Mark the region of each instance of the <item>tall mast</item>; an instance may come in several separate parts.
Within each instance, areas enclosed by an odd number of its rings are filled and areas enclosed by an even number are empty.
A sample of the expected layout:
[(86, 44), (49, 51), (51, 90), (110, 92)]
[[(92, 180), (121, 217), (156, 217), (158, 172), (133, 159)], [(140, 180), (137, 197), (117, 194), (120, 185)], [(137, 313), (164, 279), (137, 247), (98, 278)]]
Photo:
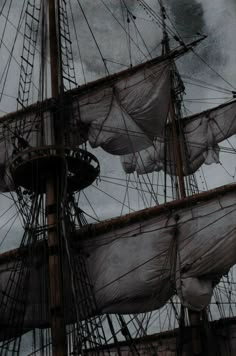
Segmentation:
[[(177, 173), (178, 185), (176, 190), (179, 198), (186, 198), (185, 184), (184, 181), (183, 166), (181, 150), (180, 142), (179, 137), (176, 120), (176, 114), (179, 110), (176, 104), (176, 96), (174, 86), (174, 75), (175, 65), (173, 61), (172, 65), (171, 80), (171, 96), (170, 109), (172, 133), (173, 141), (173, 145), (175, 149), (176, 173)], [(162, 48), (162, 54), (165, 55), (170, 52), (169, 39), (166, 26), (166, 15), (165, 8), (163, 4), (162, 0), (160, 0), (160, 4), (162, 17), (163, 35)]]
[[(180, 108), (178, 104), (178, 100), (174, 86), (175, 64), (176, 63), (172, 62), (171, 84), (171, 98), (170, 109), (171, 121), (173, 144), (176, 163), (176, 170), (178, 182), (177, 193), (182, 200), (186, 197), (185, 183), (184, 181), (183, 166), (183, 161), (180, 143), (181, 141), (180, 133), (178, 129), (177, 124), (176, 116), (180, 118)], [(200, 313), (188, 309), (188, 314), (191, 327), (192, 331), (192, 347), (193, 355), (200, 356), (202, 355), (202, 346), (201, 335), (200, 331), (201, 323)], [(164, 5), (162, 0), (158, 0), (160, 4), (162, 17), (163, 35), (163, 50), (162, 48), (163, 55), (170, 53), (169, 38), (167, 31), (166, 22), (166, 13)], [(180, 322), (184, 323), (184, 308), (185, 307), (181, 306), (181, 311)]]
[(49, 30), (50, 52), (50, 61), (51, 83), (51, 87), (52, 97), (58, 97), (59, 95), (60, 88), (59, 79), (59, 58), (58, 37), (58, 32), (57, 23), (58, 23), (56, 15), (56, 6), (55, 2), (59, 3), (58, 2), (57, 0), (48, 0), (48, 4), (49, 24)]
[[(62, 260), (60, 248), (61, 248), (61, 233), (59, 215), (61, 201), (60, 203), (59, 192), (61, 190), (62, 180), (60, 177), (60, 163), (57, 172), (51, 170), (46, 183), (46, 210), (48, 230), (48, 238), (49, 286), (49, 300), (51, 324), (52, 345), (53, 355), (58, 356), (62, 356), (67, 354), (66, 337), (66, 331), (63, 304)], [(58, 0), (48, 0), (49, 33), (50, 49), (51, 86), (52, 96), (58, 99), (60, 92), (60, 70), (59, 61), (58, 30), (57, 26), (58, 22), (57, 16)], [(51, 128), (53, 133), (52, 138), (52, 144), (61, 145), (58, 141), (61, 136), (61, 134), (57, 132), (55, 122), (58, 119), (52, 115), (51, 124)]]

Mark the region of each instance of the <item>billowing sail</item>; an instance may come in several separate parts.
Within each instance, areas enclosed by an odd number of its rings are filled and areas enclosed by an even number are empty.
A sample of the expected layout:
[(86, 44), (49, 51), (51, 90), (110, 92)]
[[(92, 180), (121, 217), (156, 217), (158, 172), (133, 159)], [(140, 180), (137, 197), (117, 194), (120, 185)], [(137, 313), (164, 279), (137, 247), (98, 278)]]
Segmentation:
[(155, 65), (151, 67), (143, 68), (132, 74), (115, 82), (111, 87), (111, 85), (97, 89), (74, 98), (73, 102), (74, 108), (79, 107), (78, 120), (88, 127), (87, 137), (92, 147), (96, 147), (100, 146), (106, 151), (112, 154), (121, 155), (133, 152), (139, 151), (151, 145), (154, 136), (163, 135), (164, 127), (166, 122), (170, 100), (170, 77), (169, 62), (167, 61)]
[[(226, 104), (180, 120), (178, 124), (182, 127), (183, 137), (183, 171), (186, 176), (193, 173), (203, 164), (219, 163), (219, 149), (218, 144), (236, 133), (236, 101)], [(173, 140), (170, 127), (166, 128), (166, 137), (167, 147), (165, 150), (164, 136), (158, 136), (150, 147), (132, 154), (121, 156), (122, 165), (126, 173), (131, 173), (136, 171), (139, 175), (155, 171), (158, 171), (165, 168), (169, 174), (175, 174), (175, 160), (173, 154)]]
[[(164, 169), (170, 174), (175, 174), (175, 160), (173, 154), (173, 142), (171, 129), (169, 125), (165, 128), (165, 124), (169, 109), (170, 100), (169, 65), (165, 62), (154, 64), (154, 67), (135, 72), (130, 76), (121, 79), (114, 84), (113, 89), (107, 85), (84, 92), (73, 95), (72, 105), (75, 121), (71, 124), (75, 125), (74, 130), (70, 130), (68, 144), (76, 145), (89, 138), (92, 147), (100, 146), (111, 154), (120, 155), (123, 168), (126, 173), (134, 173), (143, 174)], [(208, 164), (219, 161), (219, 150), (218, 143), (230, 137), (236, 133), (236, 101), (223, 105), (183, 119), (179, 121), (183, 132), (183, 171), (185, 175), (195, 172), (203, 163)], [(0, 143), (1, 147), (0, 164), (1, 171), (0, 180), (0, 191), (14, 190), (9, 164), (13, 155), (19, 150), (40, 146), (42, 138), (41, 131), (43, 126), (47, 128), (47, 135), (43, 136), (44, 144), (48, 144), (50, 133), (48, 125), (51, 114), (46, 105), (44, 111), (34, 108), (28, 111), (13, 115), (10, 119), (6, 118), (2, 120), (1, 130), (4, 137)], [(165, 148), (165, 138), (168, 146)]]
[(197, 44), (201, 38), (179, 49), (173, 50), (166, 57), (161, 56), (121, 72), (108, 76), (65, 93), (63, 103), (53, 99), (32, 105), (26, 109), (7, 115), (0, 120), (1, 143), (0, 167), (1, 171), (0, 180), (0, 191), (10, 191), (15, 189), (9, 166), (13, 158), (27, 149), (53, 144), (50, 123), (53, 116), (60, 115), (63, 111), (64, 123), (65, 146), (78, 147), (84, 142), (88, 140), (92, 147), (101, 147), (112, 155), (124, 155), (142, 151), (152, 146), (155, 137), (163, 137), (167, 116), (169, 111), (171, 91), (170, 61), (184, 54)]
[[(112, 76), (101, 84), (96, 86), (96, 82), (89, 86), (68, 94), (69, 99), (68, 120), (65, 124), (66, 140), (65, 145), (78, 146), (85, 141), (89, 141), (92, 147), (101, 147), (106, 151), (114, 155), (121, 155), (142, 150), (150, 146), (154, 137), (163, 134), (170, 103), (170, 61), (168, 60), (156, 61), (129, 70), (111, 81)], [(49, 143), (50, 127), (47, 121), (53, 115), (47, 108), (38, 112), (29, 108), (29, 112), (20, 112), (15, 119), (3, 120), (3, 127), (6, 133), (2, 145), (1, 158), (2, 178), (1, 191), (13, 190), (13, 187), (6, 175), (10, 175), (8, 164), (11, 160), (12, 155), (29, 148), (42, 146)], [(42, 135), (42, 131), (48, 133)]]
[[(93, 314), (114, 313), (139, 313), (157, 309), (164, 305), (176, 290), (183, 304), (193, 310), (203, 310), (210, 302), (214, 286), (236, 261), (235, 251), (236, 247), (235, 231), (236, 207), (236, 189), (233, 185), (217, 189), (213, 191), (179, 201), (148, 209), (122, 217), (114, 219), (82, 228), (72, 240), (72, 250), (77, 263), (83, 258), (85, 263), (97, 306), (88, 316), (83, 305), (87, 298), (91, 298), (90, 294), (84, 296), (82, 300), (77, 295), (77, 302), (84, 314), (82, 318), (87, 318)], [(23, 327), (26, 330), (37, 327), (44, 327), (48, 325), (48, 304), (45, 276), (47, 276), (47, 256), (37, 253), (29, 269), (29, 263), (21, 273), (21, 284), (26, 286), (28, 292)], [(67, 323), (73, 322), (73, 312), (70, 307), (71, 290), (69, 268), (64, 264), (65, 302)], [(0, 263), (0, 293), (4, 296), (10, 273), (15, 267), (13, 261)], [(10, 312), (6, 307), (0, 316), (0, 324), (6, 326), (8, 322)], [(74, 268), (74, 278), (80, 281), (81, 276), (76, 274), (76, 268)], [(14, 310), (22, 313), (21, 305)], [(19, 273), (14, 273), (15, 279), (19, 279)], [(12, 288), (12, 298), (16, 289)], [(17, 286), (16, 280), (12, 285)]]

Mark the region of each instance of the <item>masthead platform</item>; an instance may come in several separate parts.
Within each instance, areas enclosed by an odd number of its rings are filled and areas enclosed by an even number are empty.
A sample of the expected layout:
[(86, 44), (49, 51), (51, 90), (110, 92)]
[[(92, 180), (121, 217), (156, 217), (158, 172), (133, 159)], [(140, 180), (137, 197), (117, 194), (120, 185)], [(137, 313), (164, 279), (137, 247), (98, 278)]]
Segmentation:
[(59, 168), (64, 171), (68, 179), (67, 191), (70, 192), (80, 191), (93, 183), (100, 173), (100, 167), (97, 158), (89, 152), (85, 150), (72, 148), (73, 147), (49, 146), (43, 146), (45, 147), (28, 148), (19, 153), (12, 158), (10, 165), (11, 174), (12, 174), (15, 185), (23, 187), (31, 192), (44, 192), (46, 188), (46, 181), (49, 175), (54, 171), (58, 171)]

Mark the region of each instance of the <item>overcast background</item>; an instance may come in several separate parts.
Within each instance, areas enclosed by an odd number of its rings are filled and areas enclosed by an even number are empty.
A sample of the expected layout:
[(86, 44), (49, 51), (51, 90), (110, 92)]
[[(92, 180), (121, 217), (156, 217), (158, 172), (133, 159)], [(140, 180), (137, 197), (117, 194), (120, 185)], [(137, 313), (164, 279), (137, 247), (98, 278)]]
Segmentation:
[[(197, 53), (226, 80), (224, 81), (217, 75), (195, 55), (191, 54), (176, 62), (181, 74), (226, 88), (233, 89), (226, 81), (236, 86), (235, 62), (236, 56), (236, 4), (235, 0), (165, 0), (164, 2), (172, 22), (186, 42), (192, 40), (197, 32), (207, 34), (208, 38), (196, 49)], [(119, 158), (111, 156), (97, 148), (94, 153), (100, 159), (102, 181), (87, 189), (81, 196), (81, 207), (90, 214), (94, 216), (90, 203), (96, 211), (99, 219), (102, 219), (128, 212), (128, 208), (121, 210), (121, 204), (106, 194), (136, 209), (143, 207), (136, 193), (130, 192), (129, 198), (125, 194), (126, 188), (111, 183), (115, 181), (125, 186), (125, 175), (121, 169)], [(96, 37), (110, 72), (121, 70), (130, 65), (127, 36), (102, 3), (98, 0), (83, 0), (81, 3)], [(4, 94), (0, 103), (0, 115), (16, 110), (16, 101), (22, 38), (21, 34), (17, 39), (7, 80), (5, 80), (5, 69), (14, 40), (15, 31), (23, 2), (23, 0), (13, 0), (9, 20), (6, 25), (6, 34), (0, 44), (0, 91), (2, 91), (5, 82)], [(83, 83), (82, 62), (86, 76), (86, 81), (93, 80), (104, 75), (104, 66), (78, 5), (77, 1), (71, 0), (74, 18), (80, 45), (81, 57), (77, 46), (73, 46), (76, 71), (81, 83)], [(18, 218), (11, 227), (15, 210), (14, 203), (10, 197), (2, 195), (0, 202), (0, 214), (1, 218), (0, 235), (0, 252), (17, 246), (22, 235), (22, 231)], [(125, 0), (131, 13), (137, 17), (135, 21), (152, 55), (159, 55), (161, 36), (160, 30), (139, 4), (137, 0)], [(203, 110), (226, 101), (231, 96), (186, 84), (186, 103), (188, 114)], [(222, 165), (213, 165), (204, 169), (208, 184), (208, 188), (235, 181), (235, 155), (226, 153), (220, 155)], [(127, 12), (120, 10), (120, 0), (103, 0), (112, 12), (127, 29)], [(133, 46), (131, 60), (133, 64), (143, 61), (144, 57)], [(32, 100), (37, 101), (37, 89), (38, 69), (37, 67), (33, 77), (35, 85), (31, 94)], [(0, 18), (0, 34), (4, 31), (5, 21), (7, 14), (7, 7), (5, 7)], [(158, 0), (146, 0), (154, 9), (158, 11)], [(200, 183), (204, 179), (198, 172), (197, 177)], [(196, 98), (205, 99), (197, 103), (191, 100)], [(4, 0), (0, 0), (0, 15), (1, 11)], [(122, 64), (122, 66), (108, 61), (110, 60)], [(224, 142), (224, 146), (229, 145), (228, 141)], [(72, 39), (76, 38), (72, 30)], [(235, 140), (231, 140), (231, 144), (235, 144)], [(163, 197), (158, 196), (161, 203)]]
[[(200, 79), (227, 89), (233, 89), (227, 82), (236, 85), (235, 70), (236, 45), (235, 38), (235, 25), (236, 5), (233, 0), (168, 0), (164, 2), (172, 23), (186, 42), (193, 40), (198, 32), (207, 34), (208, 38), (196, 49), (203, 61), (193, 54), (189, 54), (176, 62), (181, 74), (193, 79)], [(116, 0), (91, 1), (81, 0), (81, 4), (107, 65), (110, 73), (127, 68), (130, 64), (134, 65), (145, 59), (144, 53), (148, 55), (141, 39), (134, 34), (134, 26), (131, 17), (135, 16), (135, 23), (152, 56), (160, 54), (161, 31), (155, 22), (146, 12), (137, 0), (125, 0), (130, 13), (124, 7), (120, 8), (120, 1)], [(135, 190), (136, 184), (132, 183), (129, 195), (126, 194), (125, 182), (127, 178), (121, 169), (119, 158), (111, 156), (97, 148), (94, 153), (99, 159), (101, 167), (101, 181), (86, 189), (81, 195), (81, 207), (91, 215), (95, 215), (90, 205), (96, 210), (98, 219), (104, 219), (144, 207), (138, 195)], [(13, 0), (8, 22), (6, 23), (5, 34), (0, 49), (0, 79), (0, 91), (4, 90), (4, 95), (0, 103), (0, 115), (16, 110), (16, 101), (22, 40), (22, 34), (18, 34), (7, 78), (5, 69), (9, 59), (9, 55), (15, 38), (15, 32), (22, 6), (24, 0)], [(77, 1), (71, 0), (73, 15), (69, 12), (70, 24), (74, 21), (80, 48), (73, 43), (75, 66), (79, 84), (83, 83), (83, 67), (87, 83), (105, 75), (104, 65)], [(190, 114), (219, 104), (230, 99), (230, 95), (186, 84), (186, 114)], [(234, 181), (235, 177), (235, 155), (221, 154), (222, 165), (213, 165), (204, 169), (209, 188)], [(2, 203), (0, 207), (0, 214), (4, 214), (2, 220), (6, 225), (2, 228), (1, 235), (5, 240), (1, 247), (2, 251), (17, 246), (16, 242), (21, 234), (18, 220), (10, 227), (13, 220), (7, 221), (14, 213), (14, 205), (8, 213), (4, 213), (12, 204), (12, 200), (2, 197)], [(39, 59), (36, 57), (36, 69), (33, 75), (33, 83), (31, 97), (32, 101), (38, 101), (37, 93), (38, 67)], [(128, 30), (128, 25), (131, 34), (142, 49), (142, 54), (132, 42), (130, 56), (129, 49), (129, 40), (120, 25)], [(2, 12), (0, 24), (0, 33), (3, 33), (8, 9), (7, 4)], [(158, 0), (148, 0), (148, 4), (158, 11)], [(225, 81), (206, 65), (205, 61), (226, 80)], [(202, 173), (196, 175), (199, 182), (203, 181)], [(71, 37), (75, 40), (75, 33), (72, 25)], [(163, 202), (160, 189), (158, 201)], [(122, 207), (122, 203), (132, 208)], [(4, 2), (0, 0), (0, 9)], [(195, 99), (203, 99), (196, 103)], [(6, 238), (4, 234), (10, 230)], [(150, 198), (150, 204), (155, 203)], [(24, 26), (20, 30), (23, 34)], [(226, 141), (223, 146), (229, 145)], [(38, 45), (37, 51), (41, 50)]]

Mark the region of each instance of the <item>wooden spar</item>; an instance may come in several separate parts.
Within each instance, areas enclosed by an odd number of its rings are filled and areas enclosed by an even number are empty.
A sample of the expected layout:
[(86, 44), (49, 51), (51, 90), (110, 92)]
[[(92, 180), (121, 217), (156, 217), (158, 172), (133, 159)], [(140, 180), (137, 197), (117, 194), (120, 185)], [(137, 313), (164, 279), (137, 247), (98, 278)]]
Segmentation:
[(175, 154), (176, 160), (176, 170), (178, 181), (178, 189), (180, 194), (180, 198), (182, 199), (186, 197), (185, 185), (184, 181), (183, 166), (180, 143), (179, 141), (179, 137), (177, 133), (177, 128), (175, 116), (174, 106), (172, 102), (171, 102), (170, 106), (171, 122), (172, 133), (173, 141), (173, 145), (175, 149), (174, 156)]
[[(154, 207), (148, 208), (122, 216), (98, 223), (94, 224), (90, 224), (85, 226), (78, 230), (78, 231), (72, 239), (85, 238), (91, 238), (94, 236), (98, 236), (107, 232), (111, 231), (111, 229), (121, 228), (131, 224), (136, 223), (140, 221), (144, 221), (163, 214), (180, 209), (188, 208), (198, 204), (206, 202), (217, 197), (222, 196), (231, 192), (236, 192), (236, 184), (230, 184), (205, 192), (190, 196), (184, 199), (176, 200), (163, 204)], [(0, 256), (0, 264), (1, 262), (1, 254)]]
[[(176, 162), (176, 174), (178, 178), (178, 182), (177, 193), (179, 193), (179, 197), (182, 199), (186, 197), (184, 178), (183, 170), (182, 157), (180, 143), (178, 139), (178, 132), (176, 122), (176, 113), (175, 109), (176, 105), (176, 95), (172, 87), (170, 107), (171, 125), (173, 140), (174, 153), (174, 157)], [(166, 21), (165, 23), (166, 17), (165, 8), (163, 4), (162, 0), (160, 0), (160, 4), (162, 17), (163, 35), (163, 39), (162, 43), (163, 47), (162, 53), (167, 56), (171, 51), (169, 44), (169, 38), (166, 27)], [(171, 83), (173, 88), (173, 73), (175, 69), (175, 65), (172, 58), (170, 62), (172, 65), (172, 74)]]
[[(58, 194), (61, 188), (60, 169), (57, 170), (60, 172), (50, 172), (46, 184), (46, 210), (48, 230), (48, 242), (49, 284), (49, 297), (50, 313), (52, 342), (52, 351), (54, 356), (64, 356), (67, 354), (66, 331), (64, 314), (63, 301), (62, 276), (62, 265), (60, 249), (60, 234), (59, 217), (60, 201)], [(59, 61), (58, 39), (56, 13), (56, 0), (48, 0), (49, 22), (50, 52), (51, 82), (51, 86), (52, 96), (58, 98), (60, 93)], [(54, 139), (56, 144), (60, 144), (60, 142), (56, 142), (61, 135), (56, 132), (56, 128), (55, 117), (50, 118), (52, 131), (54, 134)]]
[[(176, 160), (176, 170), (178, 182), (177, 192), (178, 191), (181, 199), (186, 198), (186, 194), (184, 178), (183, 169), (183, 163), (179, 138), (175, 116), (175, 111), (174, 106), (172, 101), (170, 105), (171, 124), (173, 141), (173, 145), (175, 149), (174, 153)], [(192, 332), (192, 346), (193, 356), (202, 356), (202, 345), (200, 329), (201, 325), (200, 313), (188, 309), (189, 320)]]
[[(112, 85), (118, 81), (126, 78), (135, 73), (139, 70), (151, 67), (156, 64), (161, 63), (171, 58), (177, 58), (189, 51), (201, 41), (206, 37), (201, 37), (201, 38), (192, 42), (188, 44), (183, 48), (171, 51), (169, 55), (158, 57), (144, 63), (134, 66), (130, 68), (100, 79), (84, 84), (79, 87), (66, 92), (64, 94), (66, 98), (71, 98), (75, 96), (81, 96), (89, 91), (97, 90), (97, 88), (103, 88), (109, 85)], [(40, 112), (48, 111), (52, 108), (54, 104), (51, 98), (44, 101), (30, 105), (27, 107), (12, 113), (5, 115), (0, 118), (0, 123), (8, 122), (18, 120), (24, 115)], [(55, 75), (55, 67), (53, 67), (53, 73), (51, 74), (51, 78), (55, 78), (58, 82), (60, 78)], [(57, 62), (50, 62), (55, 64), (53, 65), (59, 64), (59, 60), (54, 59)], [(53, 49), (51, 49), (50, 52), (54, 53)], [(56, 92), (52, 95), (56, 97)], [(223, 106), (226, 104), (222, 104), (222, 108)], [(58, 83), (59, 87), (61, 85)]]
[[(175, 117), (175, 107), (172, 102), (170, 106), (171, 121), (173, 142), (175, 150), (174, 154), (176, 158), (176, 170), (178, 181), (178, 190), (180, 194), (180, 198), (182, 199), (186, 198), (186, 194), (184, 178), (183, 169), (183, 163), (180, 143), (176, 120)], [(193, 356), (199, 356), (203, 355), (201, 350), (203, 350), (201, 336), (201, 313), (188, 309), (188, 313), (192, 334), (192, 346)]]
[(50, 47), (50, 60), (51, 82), (51, 89), (52, 97), (58, 97), (59, 95), (59, 56), (58, 47), (57, 32), (56, 17), (56, 13), (55, 0), (48, 0), (49, 10), (49, 25)]
[[(175, 88), (173, 88), (173, 81), (176, 69), (175, 64), (172, 59), (172, 81), (171, 79), (172, 87), (172, 99), (170, 105), (171, 126), (172, 132), (174, 152), (174, 156), (176, 163), (176, 170), (178, 182), (177, 193), (179, 193), (179, 197), (182, 199), (186, 198), (186, 194), (184, 177), (183, 170), (183, 160), (180, 142), (181, 132), (179, 134), (176, 119), (176, 112), (179, 117), (180, 115), (180, 109), (176, 103), (177, 95), (175, 92)], [(200, 317), (200, 313), (188, 309), (188, 314), (192, 332), (192, 350), (194, 356), (201, 356), (203, 348), (202, 345), (200, 329), (201, 323)], [(168, 54), (170, 51), (168, 34), (166, 28), (166, 24), (165, 20), (166, 18), (165, 9), (163, 5), (162, 0), (160, 0), (160, 4), (161, 8), (163, 23), (163, 51)], [(178, 235), (177, 237), (176, 243), (178, 246)]]
[[(205, 192), (201, 193), (188, 197), (184, 199), (178, 200), (173, 201), (150, 208), (145, 209), (122, 216), (98, 223), (94, 224), (90, 224), (83, 227), (76, 232), (71, 237), (72, 241), (74, 240), (90, 238), (97, 237), (102, 234), (104, 234), (112, 229), (121, 228), (136, 222), (150, 219), (156, 216), (180, 209), (188, 208), (208, 201), (215, 198), (228, 194), (232, 192), (236, 192), (236, 184), (230, 184), (232, 185), (227, 185)], [(9, 263), (20, 257), (29, 253), (28, 248), (17, 249), (11, 250), (0, 254), (0, 265), (3, 265), (5, 263)], [(37, 254), (40, 253), (40, 250), (45, 248), (45, 244), (42, 240), (42, 242), (38, 242), (34, 248)]]

